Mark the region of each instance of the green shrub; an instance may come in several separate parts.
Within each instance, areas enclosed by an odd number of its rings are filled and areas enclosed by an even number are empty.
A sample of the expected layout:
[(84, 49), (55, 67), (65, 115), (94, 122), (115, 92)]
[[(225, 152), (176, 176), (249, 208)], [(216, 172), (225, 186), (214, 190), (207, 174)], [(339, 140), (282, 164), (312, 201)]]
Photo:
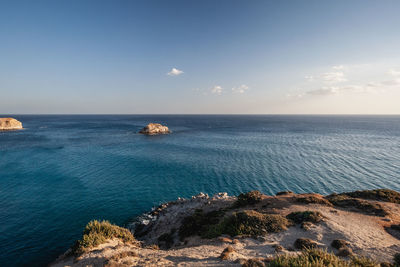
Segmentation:
[(254, 190), (256, 191), (252, 191), (245, 193), (241, 193), (238, 197), (237, 202), (236, 200), (235, 206), (242, 207), (240, 206), (252, 205), (258, 203), (262, 200), (262, 194), (259, 192), (261, 191)]
[(218, 236), (218, 232), (216, 232), (216, 226), (220, 221), (224, 214), (224, 212), (220, 210), (212, 211), (204, 214), (202, 210), (196, 210), (193, 214), (184, 218), (181, 225), (179, 229), (179, 236), (181, 240), (189, 236), (198, 235), (205, 238), (212, 238)]
[(297, 212), (293, 212), (287, 215), (286, 217), (290, 220), (297, 224), (303, 223), (304, 222), (308, 222), (317, 223), (321, 221), (324, 217), (320, 212), (316, 211), (301, 211)]
[(237, 212), (226, 218), (223, 218), (224, 212), (220, 211), (215, 211), (205, 214), (201, 211), (197, 211), (192, 215), (185, 218), (184, 219), (179, 230), (179, 235), (181, 240), (189, 236), (198, 235), (204, 238), (214, 238), (226, 234), (233, 236), (240, 235), (248, 235), (255, 236), (264, 235), (268, 233), (281, 231), (282, 230), (286, 230), (290, 223), (286, 218), (280, 215), (270, 214), (262, 214), (256, 211), (250, 210)]
[(333, 205), (345, 208), (354, 208), (363, 212), (367, 214), (371, 214), (377, 216), (381, 216), (383, 217), (389, 214), (385, 208), (381, 205), (378, 203), (372, 203), (361, 199), (353, 198), (343, 194), (333, 194), (326, 197)]
[(256, 211), (248, 210), (235, 213), (231, 216), (225, 219), (220, 225), (222, 233), (232, 235), (230, 236), (242, 235), (246, 235), (257, 236), (264, 235), (268, 233), (277, 232), (284, 230), (286, 230), (290, 223), (286, 218), (280, 215), (270, 214), (262, 214)]
[(332, 203), (327, 200), (323, 198), (318, 197), (310, 195), (311, 196), (304, 196), (297, 198), (297, 202), (308, 204), (318, 204), (323, 205), (332, 206)]
[(117, 238), (125, 242), (132, 242), (135, 240), (132, 234), (128, 229), (117, 226), (112, 224), (108, 221), (101, 221), (93, 220), (88, 223), (84, 229), (82, 239), (77, 241), (73, 247), (73, 251), (76, 255), (84, 252), (91, 248), (95, 247), (106, 242), (108, 240), (113, 238)]
[(387, 189), (376, 189), (374, 190), (367, 190), (350, 192), (339, 194), (341, 195), (345, 195), (350, 197), (357, 198), (367, 199), (381, 201), (390, 202), (400, 204), (400, 193), (393, 190)]

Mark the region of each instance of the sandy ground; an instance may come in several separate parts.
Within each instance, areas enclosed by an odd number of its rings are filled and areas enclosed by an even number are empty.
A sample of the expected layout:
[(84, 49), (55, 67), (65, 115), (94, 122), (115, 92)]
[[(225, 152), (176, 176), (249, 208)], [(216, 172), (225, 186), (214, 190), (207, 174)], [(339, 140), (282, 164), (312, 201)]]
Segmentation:
[[(387, 232), (384, 228), (394, 224), (400, 224), (400, 205), (391, 203), (379, 202), (391, 213), (385, 217), (370, 216), (360, 212), (336, 208), (324, 205), (299, 203), (295, 200), (302, 195), (291, 194), (273, 197), (264, 195), (262, 202), (250, 207), (260, 212), (281, 214), (285, 216), (294, 211), (302, 211), (309, 210), (321, 212), (325, 218), (322, 222), (313, 225), (308, 230), (302, 229), (299, 225), (290, 227), (285, 231), (255, 238), (244, 237), (204, 239), (197, 237), (187, 238), (185, 243), (177, 241), (171, 249), (159, 249), (145, 248), (151, 244), (156, 244), (158, 236), (164, 233), (168, 233), (172, 228), (179, 228), (182, 218), (188, 215), (198, 208), (208, 211), (231, 206), (236, 199), (222, 194), (211, 198), (201, 195), (189, 200), (180, 200), (160, 207), (153, 212), (148, 225), (149, 232), (142, 237), (141, 245), (124, 244), (118, 240), (111, 240), (107, 243), (93, 249), (77, 258), (69, 257), (61, 258), (51, 266), (240, 266), (239, 259), (244, 259), (274, 256), (278, 253), (286, 253), (293, 254), (300, 253), (292, 247), (297, 238), (309, 238), (317, 242), (320, 247), (334, 253), (338, 252), (330, 246), (333, 239), (343, 239), (350, 242), (349, 246), (355, 254), (367, 256), (380, 262), (391, 261), (394, 254), (400, 252), (400, 240)], [(218, 257), (229, 244), (236, 251), (231, 254), (227, 260), (222, 260)], [(283, 246), (283, 250), (279, 252), (274, 251), (277, 245)], [(116, 257), (123, 252), (132, 252), (130, 256), (124, 255)], [(311, 194), (317, 197), (322, 197), (316, 194)]]

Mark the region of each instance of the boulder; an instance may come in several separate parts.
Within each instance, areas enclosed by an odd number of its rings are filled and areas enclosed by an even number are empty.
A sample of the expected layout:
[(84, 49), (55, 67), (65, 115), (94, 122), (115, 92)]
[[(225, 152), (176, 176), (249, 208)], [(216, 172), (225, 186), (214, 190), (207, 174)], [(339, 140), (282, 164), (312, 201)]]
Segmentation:
[(167, 126), (164, 126), (160, 124), (156, 123), (149, 123), (148, 125), (141, 130), (140, 129), (139, 133), (149, 135), (167, 134), (170, 133), (170, 132)]
[(15, 130), (22, 129), (22, 123), (19, 121), (13, 118), (0, 118), (0, 131), (3, 130)]

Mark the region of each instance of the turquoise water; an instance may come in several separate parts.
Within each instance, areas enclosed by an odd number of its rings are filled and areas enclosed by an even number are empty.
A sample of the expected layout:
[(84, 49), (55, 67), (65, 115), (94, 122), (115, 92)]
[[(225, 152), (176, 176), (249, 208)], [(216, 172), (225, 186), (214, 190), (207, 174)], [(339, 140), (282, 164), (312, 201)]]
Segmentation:
[[(387, 188), (400, 190), (400, 116), (133, 116), (129, 115), (111, 116), (39, 116), (13, 116), (24, 123), (25, 130), (0, 133), (0, 266), (44, 266), (62, 253), (79, 237), (84, 226), (90, 219), (107, 219), (122, 226), (158, 203), (182, 197), (189, 197), (202, 191), (207, 193), (226, 192), (233, 194), (254, 189), (270, 194), (285, 190), (300, 192), (318, 192), (324, 194), (360, 189)], [(159, 122), (168, 125), (174, 134), (161, 136), (145, 136), (137, 134), (138, 130), (149, 122)]]

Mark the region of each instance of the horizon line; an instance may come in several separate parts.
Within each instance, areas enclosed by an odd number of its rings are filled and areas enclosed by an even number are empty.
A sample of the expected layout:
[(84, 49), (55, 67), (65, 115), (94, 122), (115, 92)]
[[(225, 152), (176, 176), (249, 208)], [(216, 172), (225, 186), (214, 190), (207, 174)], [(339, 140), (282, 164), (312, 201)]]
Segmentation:
[(188, 115), (197, 116), (195, 115), (202, 116), (206, 115), (211, 116), (227, 116), (231, 115), (236, 116), (400, 116), (400, 113), (396, 114), (385, 113), (331, 113), (327, 114), (321, 113), (300, 113), (302, 114), (294, 113), (233, 113), (19, 113), (10, 113), (6, 114), (0, 113), (0, 117), (4, 116), (37, 115), (45, 115), (49, 116), (56, 115), (54, 116), (61, 115), (77, 116), (84, 115), (108, 115), (143, 116), (168, 116), (172, 115), (179, 116), (186, 116)]

